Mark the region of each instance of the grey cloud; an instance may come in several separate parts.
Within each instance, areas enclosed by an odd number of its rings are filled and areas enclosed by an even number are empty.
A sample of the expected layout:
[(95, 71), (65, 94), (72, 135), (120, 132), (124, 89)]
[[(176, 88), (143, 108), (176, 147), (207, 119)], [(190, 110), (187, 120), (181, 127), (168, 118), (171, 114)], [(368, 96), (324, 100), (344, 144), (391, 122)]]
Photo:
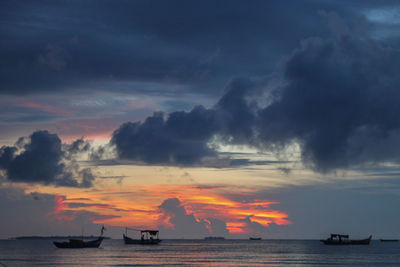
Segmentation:
[(91, 147), (91, 145), (89, 141), (84, 140), (83, 137), (74, 141), (70, 144), (63, 144), (64, 157), (70, 160), (74, 158), (76, 156), (83, 153), (88, 152), (88, 153), (95, 149)]
[(8, 167), (12, 161), (15, 153), (17, 150), (18, 149), (14, 147), (4, 146), (0, 148), (0, 168), (4, 168), (3, 169)]
[[(27, 194), (21, 189), (11, 186), (0, 186), (0, 209), (2, 213), (8, 215), (2, 217), (1, 224), (2, 230), (0, 233), (0, 238), (7, 238), (19, 236), (30, 236), (34, 235), (41, 236), (68, 235), (80, 235), (82, 231), (82, 227), (85, 227), (85, 235), (98, 234), (100, 227), (92, 223), (92, 221), (112, 218), (113, 216), (103, 215), (87, 211), (81, 211), (59, 210), (56, 198), (60, 198), (65, 199), (65, 197), (34, 192)], [(62, 219), (68, 217), (68, 220)]]
[(246, 227), (253, 233), (259, 235), (263, 234), (263, 233), (267, 232), (268, 228), (259, 223), (251, 221), (251, 217), (253, 216), (249, 216), (241, 220), (238, 220), (245, 223), (246, 223)]
[[(0, 26), (3, 41), (0, 45), (0, 77), (2, 81), (0, 94), (20, 94), (43, 92), (61, 92), (83, 88), (87, 90), (117, 90), (117, 84), (121, 82), (149, 82), (160, 85), (151, 93), (149, 88), (128, 86), (118, 89), (124, 92), (166, 94), (193, 92), (208, 95), (220, 95), (224, 83), (232, 76), (245, 75), (263, 75), (272, 70), (282, 54), (286, 53), (297, 45), (298, 40), (313, 34), (323, 34), (324, 30), (319, 24), (314, 22), (318, 17), (318, 10), (345, 9), (350, 17), (357, 14), (357, 9), (343, 8), (344, 5), (328, 2), (303, 1), (289, 2), (253, 1), (245, 5), (240, 1), (213, 1), (189, 2), (179, 1), (118, 1), (114, 2), (104, 1), (77, 3), (70, 3), (47, 1), (36, 2), (24, 1), (2, 3), (0, 14), (3, 22)], [(99, 86), (99, 80), (101, 84), (109, 83), (109, 87)], [(172, 85), (184, 85), (179, 90)]]
[(398, 161), (400, 155), (392, 147), (399, 143), (400, 138), (399, 131), (400, 121), (397, 116), (400, 110), (399, 106), (400, 94), (398, 89), (400, 82), (398, 75), (400, 71), (400, 53), (389, 47), (384, 47), (368, 39), (362, 39), (357, 36), (343, 35), (336, 39), (324, 40), (315, 38), (304, 41), (302, 47), (294, 52), (285, 64), (284, 77), (287, 85), (282, 88), (280, 98), (269, 106), (259, 112), (259, 140), (268, 147), (278, 144), (286, 145), (295, 141), (301, 146), (302, 160), (316, 170), (324, 172), (337, 168), (345, 168), (353, 165), (390, 160)]
[(159, 163), (173, 163), (186, 165), (198, 163), (204, 156), (212, 156), (216, 153), (207, 146), (207, 141), (212, 137), (216, 127), (212, 110), (208, 110), (201, 106), (197, 106), (191, 112), (176, 112), (172, 113), (166, 118), (166, 114), (159, 112), (148, 118), (143, 122), (129, 122), (122, 125), (113, 134), (111, 142), (116, 148), (119, 157), (123, 159), (132, 159), (154, 164)]
[(251, 96), (256, 93), (257, 85), (248, 78), (237, 78), (231, 80), (225, 88), (226, 92), (218, 102), (214, 108), (218, 120), (219, 128), (219, 134), (229, 141), (231, 143), (251, 143), (253, 136), (253, 127), (255, 123), (256, 107), (255, 102), (251, 101)]
[(158, 207), (163, 211), (164, 215), (164, 219), (168, 219), (169, 223), (171, 223), (174, 227), (174, 229), (170, 229), (166, 228), (161, 224), (160, 228), (163, 232), (171, 235), (177, 237), (176, 233), (177, 234), (186, 238), (200, 238), (205, 236), (209, 234), (208, 230), (205, 226), (205, 222), (198, 222), (192, 214), (188, 214), (178, 198), (171, 198), (166, 200)]
[(256, 112), (247, 99), (247, 94), (254, 88), (252, 83), (249, 79), (239, 78), (231, 81), (226, 88), (227, 92), (215, 106), (214, 108), (208, 109), (201, 106), (195, 106), (190, 112), (178, 111), (167, 114), (162, 112), (157, 112), (143, 122), (129, 122), (122, 125), (114, 132), (110, 143), (115, 146), (119, 158), (142, 161), (146, 163), (155, 164), (162, 163), (184, 165), (191, 165), (202, 164), (205, 157), (216, 157), (217, 153), (214, 147), (209, 145), (210, 140), (217, 135), (227, 142), (234, 143), (252, 142), (252, 132), (256, 117)]
[(226, 222), (223, 221), (218, 219), (212, 218), (207, 218), (207, 219), (210, 223), (211, 233), (215, 236), (228, 236), (229, 234), (229, 232), (227, 228), (226, 227)]
[(90, 143), (86, 141), (82, 138), (75, 140), (74, 142), (69, 145), (67, 145), (68, 152), (72, 154), (75, 154), (81, 152), (87, 152), (90, 148)]
[(79, 175), (82, 179), (81, 183), (80, 184), (81, 187), (90, 187), (92, 186), (95, 179), (95, 176), (93, 174), (91, 169), (90, 168), (86, 168), (79, 171)]
[[(67, 161), (66, 153), (62, 148), (62, 142), (56, 134), (52, 134), (46, 131), (37, 131), (27, 138), (20, 138), (15, 146), (3, 146), (0, 150), (0, 170), (3, 170), (5, 176), (9, 181), (16, 182), (51, 184), (58, 186), (83, 187), (90, 187), (95, 179), (90, 169), (85, 169), (81, 170), (75, 161), (72, 165)], [(72, 148), (77, 143), (73, 143)]]
[(34, 200), (41, 200), (42, 199), (40, 194), (37, 192), (31, 192), (30, 194)]
[[(292, 163), (289, 161), (269, 160), (253, 160), (246, 158), (240, 158), (236, 159), (230, 159), (229, 162), (229, 166), (234, 167), (238, 167), (254, 165), (272, 165), (283, 164)], [(281, 169), (281, 167), (278, 168)]]

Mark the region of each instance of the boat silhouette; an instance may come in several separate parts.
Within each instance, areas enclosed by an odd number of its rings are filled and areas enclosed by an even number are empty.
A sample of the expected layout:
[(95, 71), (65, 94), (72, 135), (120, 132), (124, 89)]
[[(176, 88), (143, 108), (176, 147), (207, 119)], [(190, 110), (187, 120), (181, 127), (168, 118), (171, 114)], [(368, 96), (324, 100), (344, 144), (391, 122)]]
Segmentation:
[(104, 238), (103, 236), (103, 232), (105, 229), (105, 227), (103, 225), (101, 229), (101, 234), (97, 239), (88, 241), (84, 241), (83, 239), (69, 239), (68, 241), (60, 242), (54, 241), (53, 244), (58, 248), (98, 248), (101, 244)]
[[(140, 230), (136, 229), (126, 228), (125, 234), (123, 234), (124, 243), (127, 244), (131, 244), (150, 245), (154, 245), (159, 244), (162, 240), (159, 239), (159, 231), (157, 230)], [(141, 239), (133, 239), (129, 237), (128, 237), (127, 233), (128, 229), (131, 230), (135, 231), (139, 231), (141, 235)]]
[(368, 238), (359, 240), (351, 240), (349, 239), (349, 235), (335, 234), (330, 234), (332, 235), (328, 238), (324, 240), (319, 240), (322, 242), (326, 245), (369, 245), (372, 238), (372, 236), (371, 234)]

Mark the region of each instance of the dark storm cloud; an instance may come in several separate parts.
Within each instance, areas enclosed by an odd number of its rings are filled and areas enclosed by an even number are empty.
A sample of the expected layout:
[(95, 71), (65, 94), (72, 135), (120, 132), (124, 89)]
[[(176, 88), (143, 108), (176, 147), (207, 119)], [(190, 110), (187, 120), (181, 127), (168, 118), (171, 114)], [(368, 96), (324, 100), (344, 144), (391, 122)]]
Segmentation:
[(340, 32), (332, 39), (311, 38), (302, 42), (302, 46), (289, 57), (283, 66), (283, 78), (285, 85), (279, 89), (277, 98), (272, 104), (263, 109), (259, 110), (256, 128), (260, 145), (269, 148), (277, 148), (286, 146), (295, 142), (300, 145), (303, 162), (315, 170), (323, 172), (338, 168), (388, 161), (399, 161), (400, 154), (397, 149), (400, 141), (400, 121), (399, 117), (400, 85), (400, 53), (395, 49), (383, 45), (347, 29)]
[(327, 38), (310, 38), (303, 41), (300, 47), (287, 57), (274, 78), (279, 77), (279, 84), (272, 87), (267, 81), (257, 81), (249, 79), (236, 79), (231, 81), (226, 88), (226, 93), (211, 110), (198, 107), (189, 112), (175, 112), (168, 115), (158, 113), (143, 122), (127, 123), (114, 132), (112, 142), (116, 146), (118, 154), (121, 158), (139, 159), (148, 163), (196, 163), (206, 156), (216, 154), (215, 148), (207, 143), (217, 136), (221, 142), (250, 145), (262, 150), (283, 151), (287, 147), (294, 144), (299, 144), (302, 159), (305, 165), (319, 172), (324, 172), (354, 166), (391, 161), (399, 162), (400, 128), (400, 77), (400, 52), (396, 49), (381, 44), (367, 37), (355, 26), (350, 27), (335, 13), (320, 12), (334, 29), (334, 36)]
[(128, 122), (120, 126), (113, 134), (111, 144), (115, 146), (119, 158), (142, 161), (151, 164), (162, 163), (169, 163), (183, 165), (191, 165), (200, 163), (206, 157), (216, 157), (216, 150), (207, 143), (217, 134), (227, 142), (234, 143), (252, 142), (252, 128), (255, 123), (256, 110), (246, 99), (254, 93), (253, 85), (248, 79), (238, 78), (231, 81), (226, 87), (226, 93), (212, 109), (207, 109), (200, 105), (195, 107), (189, 112), (181, 111), (173, 112), (168, 114), (160, 112), (155, 113), (143, 122)]
[(119, 157), (123, 159), (130, 159), (142, 161), (149, 163), (176, 163), (185, 165), (197, 163), (200, 159), (206, 156), (212, 156), (216, 153), (206, 145), (208, 141), (216, 131), (216, 125), (213, 110), (208, 110), (201, 106), (197, 106), (191, 112), (173, 112), (166, 118), (167, 114), (159, 112), (148, 118), (143, 122), (128, 122), (122, 125), (113, 134), (111, 142), (116, 148)]
[(304, 41), (301, 48), (295, 51), (293, 55), (287, 60), (284, 70), (284, 79), (287, 84), (282, 88), (280, 97), (272, 104), (259, 112), (259, 121), (257, 126), (259, 130), (259, 138), (263, 144), (269, 147), (279, 144), (286, 145), (295, 141), (301, 146), (302, 158), (305, 163), (320, 171), (325, 171), (337, 168), (344, 168), (352, 165), (389, 160), (398, 161), (400, 155), (396, 148), (400, 141), (400, 121), (399, 117), (400, 85), (400, 53), (396, 50), (389, 47), (383, 47), (374, 41), (357, 36), (346, 34), (332, 40), (324, 40), (315, 38)]
[[(289, 2), (253, 1), (246, 3), (239, 1), (210, 1), (190, 2), (179, 0), (175, 1), (114, 1), (76, 2), (32, 1), (2, 2), (0, 10), (0, 32), (2, 36), (0, 47), (0, 76), (1, 82), (0, 93), (21, 94), (45, 91), (50, 92), (61, 92), (65, 90), (118, 90), (128, 92), (140, 92), (148, 94), (169, 94), (184, 90), (205, 94), (220, 95), (220, 90), (229, 78), (240, 75), (262, 76), (271, 71), (282, 54), (287, 53), (296, 46), (299, 40), (313, 34), (323, 34), (323, 29), (319, 23), (315, 23), (320, 9), (336, 10), (342, 7), (329, 2), (301, 1)], [(152, 89), (147, 86), (131, 84), (129, 82), (151, 82), (161, 85)], [(177, 88), (173, 84), (185, 86)], [(121, 87), (121, 82), (128, 82)]]
[[(46, 131), (37, 131), (27, 138), (20, 138), (14, 146), (4, 146), (0, 148), (0, 170), (2, 170), (9, 181), (15, 182), (19, 182), (47, 184), (52, 184), (58, 186), (83, 187), (91, 187), (92, 183), (95, 178), (89, 168), (80, 170), (77, 164), (66, 161), (66, 153), (62, 148), (62, 142), (56, 134), (52, 134)], [(74, 150), (76, 153), (80, 148), (81, 141), (78, 140), (69, 146), (69, 150)]]
[(219, 129), (221, 136), (228, 138), (231, 143), (241, 143), (245, 142), (248, 143), (252, 141), (253, 135), (252, 128), (255, 122), (256, 108), (256, 103), (247, 99), (255, 93), (256, 86), (253, 82), (246, 78), (238, 78), (230, 81), (226, 88), (226, 93), (223, 95), (214, 108), (216, 117), (218, 118)]
[(0, 168), (4, 169), (7, 168), (12, 161), (14, 156), (14, 154), (17, 150), (17, 148), (13, 147), (4, 146), (0, 148)]

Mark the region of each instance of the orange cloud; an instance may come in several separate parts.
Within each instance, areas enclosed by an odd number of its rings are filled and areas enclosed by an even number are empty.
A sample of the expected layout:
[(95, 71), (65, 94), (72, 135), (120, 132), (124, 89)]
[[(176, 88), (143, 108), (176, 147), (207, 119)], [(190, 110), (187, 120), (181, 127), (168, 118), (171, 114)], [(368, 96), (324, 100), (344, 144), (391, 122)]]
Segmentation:
[(233, 234), (243, 234), (248, 233), (247, 224), (244, 222), (230, 221), (232, 222), (227, 222), (227, 227), (230, 233)]
[(72, 221), (75, 217), (76, 216), (70, 215), (66, 215), (62, 213), (66, 210), (68, 210), (69, 206), (67, 202), (66, 204), (64, 201), (64, 197), (61, 196), (57, 194), (54, 197), (54, 201), (55, 205), (53, 210), (51, 213), (47, 214), (48, 217), (55, 218), (60, 221), (64, 221), (62, 220), (68, 221)]
[[(250, 233), (252, 230), (248, 223), (256, 223), (264, 227), (268, 227), (272, 223), (279, 225), (292, 224), (288, 219), (288, 214), (270, 207), (280, 203), (263, 199), (252, 199), (255, 190), (227, 187), (201, 187), (193, 185), (149, 185), (124, 188), (123, 192), (120, 188), (88, 191), (84, 193), (72, 194), (63, 199), (58, 196), (57, 201), (58, 205), (57, 210), (60, 215), (62, 210), (77, 211), (90, 211), (99, 214), (109, 216), (105, 219), (98, 219), (92, 222), (115, 226), (141, 228), (155, 228), (161, 225), (167, 228), (173, 228), (169, 217), (158, 207), (165, 199), (178, 198), (188, 214), (193, 215), (196, 220), (203, 223), (210, 230), (208, 218), (218, 219), (225, 222), (230, 234), (239, 234)], [(235, 200), (230, 199), (228, 195), (235, 195)]]

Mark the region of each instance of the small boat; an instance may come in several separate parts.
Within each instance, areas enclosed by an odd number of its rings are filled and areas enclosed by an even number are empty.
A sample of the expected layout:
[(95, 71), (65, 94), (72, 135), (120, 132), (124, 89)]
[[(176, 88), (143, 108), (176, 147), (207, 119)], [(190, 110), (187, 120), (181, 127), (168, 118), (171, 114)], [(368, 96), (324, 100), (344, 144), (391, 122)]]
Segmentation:
[(400, 240), (396, 239), (380, 239), (381, 242), (397, 242)]
[(249, 240), (260, 240), (263, 238), (259, 237), (249, 237)]
[(326, 245), (369, 245), (372, 238), (372, 236), (371, 234), (368, 238), (359, 240), (351, 240), (349, 239), (349, 235), (333, 234), (331, 234), (330, 238), (328, 238), (324, 240), (319, 240), (322, 242)]
[(101, 229), (101, 234), (97, 239), (89, 241), (85, 241), (82, 239), (69, 239), (69, 241), (59, 242), (54, 241), (53, 244), (58, 248), (98, 248), (101, 244), (104, 238), (103, 235), (103, 231), (105, 230), (104, 225)]
[[(154, 245), (159, 244), (162, 240), (159, 239), (159, 231), (157, 230), (141, 230), (126, 228), (126, 230), (125, 234), (123, 234), (124, 243), (127, 244), (131, 244), (150, 245)], [(140, 231), (141, 237), (141, 239), (133, 239), (127, 236), (127, 231), (128, 229), (136, 231)]]
[(66, 241), (62, 242), (53, 242), (56, 247), (59, 248), (97, 248), (100, 246), (103, 239), (103, 237), (99, 237), (98, 239), (89, 241), (85, 241), (81, 239), (69, 239), (69, 241), (67, 243)]

